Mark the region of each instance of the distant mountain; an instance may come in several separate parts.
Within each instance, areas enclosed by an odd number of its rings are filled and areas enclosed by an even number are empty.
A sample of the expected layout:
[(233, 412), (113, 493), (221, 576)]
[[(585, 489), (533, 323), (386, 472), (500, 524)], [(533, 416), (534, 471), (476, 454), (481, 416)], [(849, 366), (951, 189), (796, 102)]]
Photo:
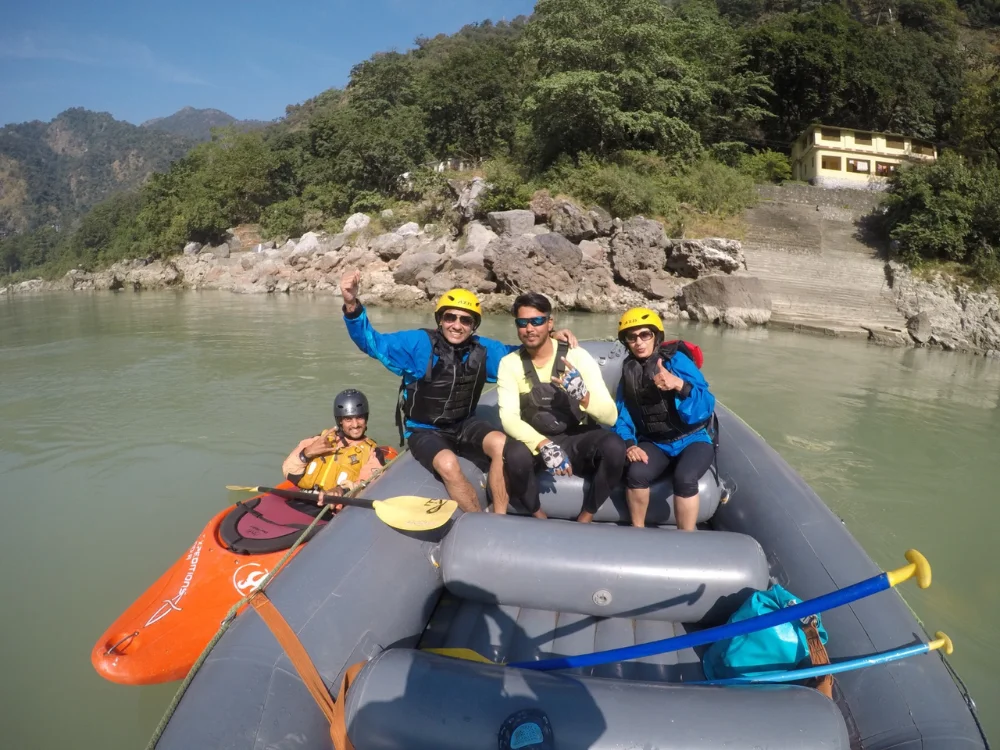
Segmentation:
[(211, 129), (215, 127), (233, 126), (241, 130), (249, 130), (264, 127), (270, 123), (253, 120), (239, 120), (225, 112), (215, 109), (197, 109), (190, 107), (185, 107), (177, 112), (167, 117), (155, 118), (142, 123), (142, 127), (163, 131), (175, 135), (199, 141), (207, 141), (211, 139)]
[(153, 172), (166, 170), (170, 163), (183, 155), (195, 144), (194, 140), (116, 120), (109, 114), (75, 108), (64, 111), (49, 123), (36, 121), (0, 127), (0, 238), (42, 226), (62, 227), (113, 193), (138, 186)]

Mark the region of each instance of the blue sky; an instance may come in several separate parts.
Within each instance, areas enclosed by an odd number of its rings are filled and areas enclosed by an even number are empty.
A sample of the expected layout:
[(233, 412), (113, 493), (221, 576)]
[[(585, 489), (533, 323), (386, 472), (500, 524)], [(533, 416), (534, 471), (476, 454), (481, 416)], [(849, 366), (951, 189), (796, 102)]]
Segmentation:
[(351, 66), (380, 50), (409, 48), (416, 37), (455, 32), (469, 22), (531, 14), (535, 0), (284, 0), (265, 2), (258, 0), (170, 0), (159, 2), (103, 0), (1, 0), (0, 11), (0, 124), (50, 118), (74, 105), (104, 112), (137, 124), (153, 117), (168, 115), (185, 106), (218, 108), (242, 119), (273, 119), (283, 115), (286, 104), (298, 103), (330, 87), (345, 85)]

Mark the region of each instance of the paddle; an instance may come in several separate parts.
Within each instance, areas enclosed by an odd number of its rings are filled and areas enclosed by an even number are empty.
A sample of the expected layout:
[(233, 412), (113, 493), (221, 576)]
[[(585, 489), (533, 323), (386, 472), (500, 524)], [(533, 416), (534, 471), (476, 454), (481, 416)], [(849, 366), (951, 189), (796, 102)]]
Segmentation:
[(939, 630), (935, 635), (936, 640), (926, 643), (921, 643), (867, 656), (860, 657), (837, 663), (781, 672), (771, 672), (714, 680), (684, 682), (688, 685), (726, 685), (791, 682), (847, 672), (862, 668), (888, 663), (943, 648), (947, 655), (953, 654), (953, 645), (951, 639)]
[[(699, 646), (769, 628), (842, 606), (891, 588), (915, 576), (920, 589), (931, 586), (931, 568), (924, 556), (916, 550), (909, 550), (904, 554), (909, 564), (893, 571), (884, 572), (848, 587), (782, 609), (737, 622), (725, 624), (697, 632), (632, 646), (575, 656), (560, 657), (536, 661), (515, 662), (506, 666), (545, 671), (593, 666), (630, 660)], [(494, 663), (472, 650), (463, 648), (428, 649), (443, 655), (469, 660)]]
[[(684, 685), (730, 685), (792, 682), (847, 672), (871, 666), (889, 663), (943, 648), (947, 655), (953, 654), (953, 645), (951, 639), (939, 630), (935, 635), (936, 640), (926, 643), (921, 643), (867, 656), (859, 657), (841, 662), (794, 670), (769, 672), (714, 680), (686, 681)], [(426, 648), (425, 651), (455, 658), (491, 664), (496, 663), (476, 652), (466, 648)]]
[[(401, 496), (378, 500), (345, 496), (327, 495), (329, 503), (373, 509), (380, 520), (393, 528), (409, 531), (425, 531), (435, 529), (445, 525), (453, 515), (458, 506), (454, 500), (435, 499), (413, 496)], [(319, 497), (319, 493), (263, 487), (250, 487), (227, 485), (227, 490), (274, 494), (279, 497), (315, 503)]]
[(699, 646), (769, 628), (841, 606), (889, 589), (915, 576), (921, 589), (931, 585), (931, 568), (924, 556), (915, 550), (909, 550), (904, 554), (909, 564), (894, 571), (884, 572), (848, 587), (775, 611), (737, 622), (729, 623), (701, 631), (652, 642), (588, 654), (535, 661), (513, 663), (508, 666), (542, 671), (593, 666), (635, 659)]

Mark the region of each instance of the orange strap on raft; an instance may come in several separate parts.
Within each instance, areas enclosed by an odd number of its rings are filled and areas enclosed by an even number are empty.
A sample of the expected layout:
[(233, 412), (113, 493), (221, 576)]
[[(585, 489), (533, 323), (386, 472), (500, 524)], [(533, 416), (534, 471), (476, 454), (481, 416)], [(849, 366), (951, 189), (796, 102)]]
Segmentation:
[(303, 682), (329, 723), (330, 727), (330, 735), (336, 750), (355, 750), (347, 735), (344, 705), (347, 691), (359, 672), (364, 666), (365, 662), (359, 662), (347, 668), (342, 679), (337, 699), (333, 699), (323, 680), (301, 642), (283, 617), (263, 591), (257, 591), (249, 602), (274, 635), (294, 666)]
[[(810, 660), (813, 666), (830, 665), (830, 660), (828, 654), (821, 640), (816, 623), (815, 618), (811, 618), (802, 626), (807, 638)], [(825, 675), (816, 679), (814, 688), (832, 700), (833, 696), (833, 675)]]

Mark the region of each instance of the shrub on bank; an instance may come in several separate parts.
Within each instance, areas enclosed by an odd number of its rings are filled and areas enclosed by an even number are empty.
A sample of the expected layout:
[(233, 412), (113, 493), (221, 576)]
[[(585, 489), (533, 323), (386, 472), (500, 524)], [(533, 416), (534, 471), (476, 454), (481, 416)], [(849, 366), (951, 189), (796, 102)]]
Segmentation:
[(952, 261), (966, 264), (976, 278), (989, 283), (1000, 282), (1000, 170), (993, 163), (974, 164), (947, 150), (934, 164), (915, 165), (900, 170), (891, 178), (883, 204), (884, 213), (879, 221), (885, 236), (894, 243), (898, 258), (916, 266), (925, 261)]

